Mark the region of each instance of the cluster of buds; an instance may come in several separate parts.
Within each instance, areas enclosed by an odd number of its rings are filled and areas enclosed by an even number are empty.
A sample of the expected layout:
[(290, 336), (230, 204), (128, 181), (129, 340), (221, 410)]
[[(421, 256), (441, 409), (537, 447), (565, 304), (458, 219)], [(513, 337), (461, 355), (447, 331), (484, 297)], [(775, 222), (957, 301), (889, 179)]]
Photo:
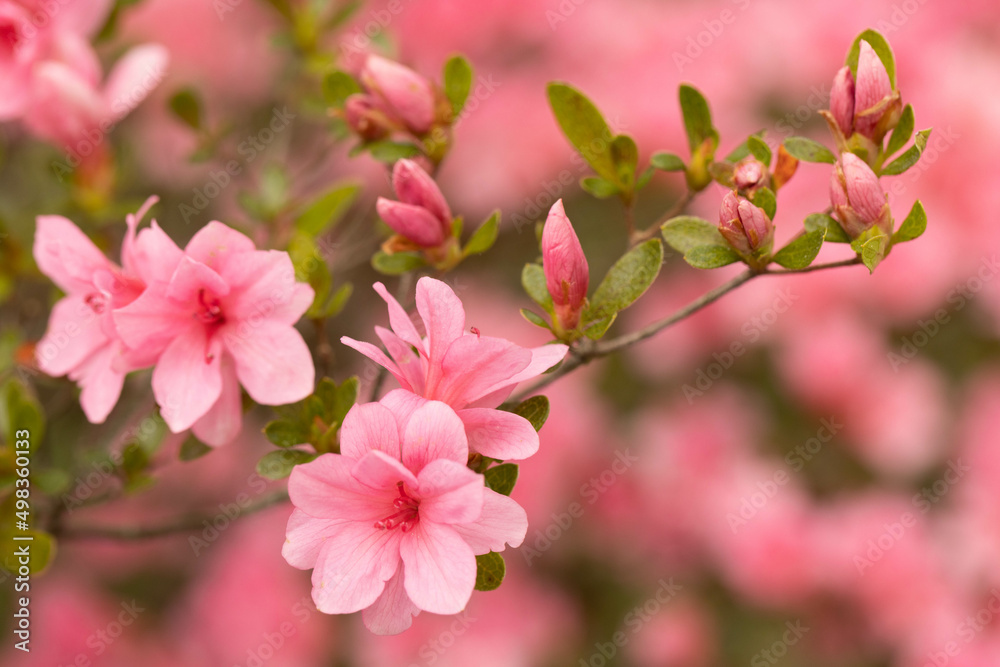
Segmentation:
[(729, 244), (751, 267), (762, 268), (770, 254), (774, 239), (774, 226), (772, 221), (764, 210), (731, 190), (724, 198), (720, 209), (718, 229)]
[(400, 158), (393, 167), (392, 182), (398, 201), (379, 197), (376, 203), (376, 209), (380, 217), (396, 234), (384, 243), (383, 250), (390, 254), (402, 251), (422, 251), (431, 265), (444, 266), (456, 259), (458, 252), (458, 243), (455, 237), (452, 213), (448, 204), (434, 180), (416, 161)]
[(879, 147), (887, 133), (897, 125), (902, 111), (901, 95), (894, 89), (885, 65), (868, 41), (860, 40), (856, 80), (848, 66), (841, 68), (835, 77), (831, 91), (830, 109), (827, 116), (842, 148), (850, 146), (852, 141), (866, 148), (873, 154), (877, 152), (870, 149)]
[(831, 175), (830, 194), (833, 213), (846, 233), (852, 238), (857, 238), (872, 228), (876, 228), (886, 235), (891, 235), (893, 223), (886, 195), (882, 188), (878, 177), (864, 161), (852, 153), (843, 153), (839, 158)]
[(581, 313), (586, 306), (589, 283), (589, 267), (581, 245), (573, 227), (565, 212), (562, 201), (558, 200), (551, 208), (543, 229), (541, 242), (544, 273), (548, 292), (552, 298), (554, 311), (553, 323), (557, 336), (577, 328), (580, 322)]

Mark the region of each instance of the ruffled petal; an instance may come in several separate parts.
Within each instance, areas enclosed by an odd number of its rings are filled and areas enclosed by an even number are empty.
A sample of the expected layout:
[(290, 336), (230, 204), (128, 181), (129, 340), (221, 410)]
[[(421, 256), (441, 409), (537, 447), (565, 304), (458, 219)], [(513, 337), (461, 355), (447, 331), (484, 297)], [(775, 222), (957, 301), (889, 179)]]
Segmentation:
[(458, 415), (464, 423), (470, 450), (492, 458), (503, 460), (519, 460), (527, 458), (538, 452), (539, 438), (537, 433), (529, 422), (521, 416), (505, 411), (486, 408), (471, 408), (458, 411)]
[(468, 523), (452, 526), (478, 556), (491, 551), (498, 552), (504, 550), (505, 546), (517, 547), (523, 542), (528, 526), (527, 516), (523, 508), (513, 499), (487, 488), (484, 492), (482, 511), (477, 519)]

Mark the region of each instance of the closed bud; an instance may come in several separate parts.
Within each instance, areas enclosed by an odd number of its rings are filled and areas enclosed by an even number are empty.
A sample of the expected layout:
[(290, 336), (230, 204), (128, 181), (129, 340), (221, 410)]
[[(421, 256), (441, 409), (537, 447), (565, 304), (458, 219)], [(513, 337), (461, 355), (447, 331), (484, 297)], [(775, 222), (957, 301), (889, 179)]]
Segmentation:
[(397, 63), (375, 55), (369, 55), (360, 75), (361, 80), (367, 91), (377, 98), (382, 108), (390, 115), (396, 118), (412, 132), (418, 135), (427, 132), (433, 124), (435, 113), (435, 96), (430, 82), (415, 72)]
[(830, 194), (833, 213), (849, 236), (855, 238), (874, 226), (878, 226), (887, 234), (891, 233), (892, 222), (886, 195), (883, 191), (878, 178), (869, 166), (861, 159), (852, 153), (844, 153), (840, 157), (831, 175)]
[(854, 80), (849, 67), (845, 66), (840, 69), (835, 77), (831, 91), (830, 102), (830, 111), (845, 138), (850, 137), (853, 132), (854, 122), (855, 92)]
[(562, 201), (558, 200), (551, 208), (544, 226), (542, 236), (542, 246), (543, 266), (547, 288), (552, 298), (558, 327), (564, 330), (574, 330), (579, 323), (580, 314), (585, 304), (589, 283), (589, 268), (579, 240), (570, 221), (565, 213)]
[(396, 161), (393, 170), (393, 185), (399, 201), (394, 201), (379, 197), (376, 203), (376, 208), (380, 216), (394, 231), (419, 246), (427, 248), (440, 246), (451, 234), (452, 220), (451, 212), (446, 200), (435, 182), (416, 162), (406, 159)]
[(366, 141), (375, 141), (383, 138), (390, 134), (393, 128), (392, 122), (383, 111), (379, 110), (369, 95), (361, 94), (353, 94), (346, 99), (344, 110), (344, 118), (353, 131)]
[(731, 191), (725, 196), (720, 210), (719, 231), (731, 246), (744, 258), (750, 258), (768, 250), (773, 242), (774, 230), (773, 224), (764, 211), (748, 200), (738, 196), (736, 192)]
[(767, 177), (767, 170), (764, 164), (752, 157), (748, 157), (736, 164), (733, 174), (733, 181), (738, 190), (744, 190), (752, 189), (764, 184)]
[(855, 133), (879, 145), (888, 131), (895, 127), (901, 114), (902, 106), (899, 94), (893, 90), (890, 78), (885, 66), (872, 46), (865, 39), (859, 42), (859, 54), (855, 78), (847, 66), (840, 69), (835, 77), (831, 91), (830, 114), (846, 141)]

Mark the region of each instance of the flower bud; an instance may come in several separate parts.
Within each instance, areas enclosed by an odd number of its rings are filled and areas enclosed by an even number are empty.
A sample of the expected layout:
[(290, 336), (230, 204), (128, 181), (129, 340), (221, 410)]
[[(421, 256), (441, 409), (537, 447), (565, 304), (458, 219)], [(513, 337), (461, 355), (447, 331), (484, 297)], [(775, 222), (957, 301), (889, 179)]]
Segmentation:
[(725, 197), (720, 210), (719, 231), (731, 246), (744, 257), (751, 257), (760, 251), (765, 250), (773, 243), (774, 227), (764, 210), (756, 206), (746, 199), (740, 197), (731, 190)]
[(830, 102), (830, 111), (845, 138), (850, 137), (853, 132), (854, 120), (855, 92), (854, 80), (849, 67), (845, 66), (840, 69), (835, 77), (831, 91)]
[(589, 270), (586, 258), (574, 229), (566, 214), (561, 200), (557, 200), (550, 210), (542, 234), (542, 245), (543, 267), (548, 291), (552, 297), (558, 326), (567, 330), (575, 329), (579, 323), (580, 314), (585, 304), (589, 283)]
[(435, 95), (429, 81), (415, 72), (397, 63), (371, 54), (367, 59), (365, 65), (360, 74), (361, 80), (368, 92), (375, 96), (380, 104), (389, 115), (399, 119), (412, 133), (421, 134), (429, 130), (433, 123), (435, 112)]
[(345, 103), (344, 110), (345, 120), (354, 132), (366, 141), (375, 141), (383, 138), (390, 134), (393, 128), (391, 122), (384, 112), (378, 109), (369, 95), (361, 94), (355, 94), (348, 97)]
[(745, 190), (754, 188), (764, 184), (767, 176), (767, 170), (764, 164), (753, 157), (748, 157), (736, 164), (733, 174), (733, 181), (738, 190)]
[(887, 70), (875, 51), (868, 42), (861, 40), (860, 46), (855, 93), (854, 109), (855, 117), (854, 124), (856, 132), (879, 143), (885, 133), (897, 123), (901, 108), (898, 94), (894, 93)]
[(856, 238), (876, 224), (888, 234), (891, 230), (892, 221), (886, 196), (882, 189), (878, 178), (869, 166), (862, 159), (851, 153), (843, 153), (831, 173), (830, 194), (833, 213), (849, 236)]
[(406, 159), (396, 161), (393, 170), (393, 186), (400, 201), (393, 201), (380, 197), (376, 203), (376, 208), (381, 218), (397, 233), (422, 247), (438, 247), (451, 235), (452, 216), (450, 209), (443, 195), (435, 182), (416, 162)]

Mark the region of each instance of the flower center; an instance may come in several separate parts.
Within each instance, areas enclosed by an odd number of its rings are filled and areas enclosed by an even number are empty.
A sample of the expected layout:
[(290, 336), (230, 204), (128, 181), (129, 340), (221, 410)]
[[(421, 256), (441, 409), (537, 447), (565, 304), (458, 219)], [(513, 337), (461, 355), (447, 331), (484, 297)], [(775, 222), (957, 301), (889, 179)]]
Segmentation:
[(103, 294), (95, 292), (85, 296), (85, 302), (92, 310), (96, 314), (102, 314), (105, 309), (107, 301)]
[(404, 534), (412, 529), (419, 521), (418, 507), (420, 502), (406, 493), (403, 482), (397, 482), (399, 496), (393, 500), (393, 506), (398, 511), (374, 523), (374, 527), (381, 530), (390, 530), (399, 527)]
[(221, 324), (225, 322), (225, 318), (222, 312), (220, 300), (214, 297), (207, 298), (204, 289), (200, 289), (198, 295), (198, 301), (200, 309), (194, 315), (195, 318), (206, 324)]

